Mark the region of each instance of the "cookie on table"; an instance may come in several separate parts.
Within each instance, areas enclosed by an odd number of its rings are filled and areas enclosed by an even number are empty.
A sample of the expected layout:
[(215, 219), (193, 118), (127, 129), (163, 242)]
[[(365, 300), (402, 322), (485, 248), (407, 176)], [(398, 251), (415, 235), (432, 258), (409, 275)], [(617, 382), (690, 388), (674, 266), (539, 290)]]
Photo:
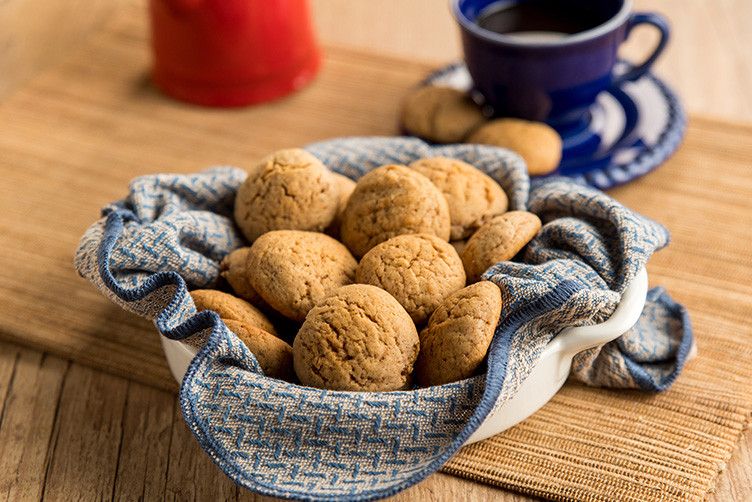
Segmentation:
[(198, 311), (210, 310), (216, 312), (220, 318), (236, 320), (257, 327), (274, 335), (277, 335), (274, 325), (263, 312), (249, 302), (230, 294), (218, 290), (206, 289), (197, 289), (190, 292), (192, 298), (195, 306)]
[(336, 239), (340, 239), (340, 233), (343, 216), (348, 201), (356, 186), (356, 182), (348, 177), (338, 173), (332, 172), (333, 175), (339, 187), (340, 194), (340, 198), (337, 211), (334, 219), (325, 232)]
[(496, 263), (511, 260), (537, 233), (541, 227), (541, 221), (536, 214), (524, 211), (510, 211), (492, 219), (478, 230), (467, 242), (461, 257), (467, 276), (468, 283), (476, 282), (485, 271)]
[(293, 344), (293, 358), (295, 372), (303, 385), (326, 389), (350, 391), (389, 391), (405, 389), (410, 383), (414, 363), (418, 355), (419, 343), (417, 330), (404, 308), (386, 291), (371, 285), (355, 284), (339, 288), (311, 309)]
[(244, 235), (251, 243), (261, 235), (272, 230), (288, 229), (312, 231), (322, 231), (330, 225), (337, 213), (340, 199), (339, 186), (332, 173), (314, 156), (299, 147), (277, 151), (265, 157), (255, 167), (250, 170), (246, 179), (237, 192), (234, 208), (234, 215), (236, 223)]
[(294, 376), (292, 347), (284, 341), (268, 332), (250, 324), (230, 319), (222, 319), (229, 330), (233, 332), (254, 355), (265, 375), (270, 377), (292, 382)]
[(372, 248), (361, 260), (357, 268), (356, 281), (380, 287), (390, 293), (405, 309), (417, 326), (424, 323), (440, 303), (448, 296), (465, 286), (466, 279), (462, 261), (453, 246), (446, 241), (429, 234), (410, 234), (394, 237)]
[(402, 103), (401, 116), (401, 123), (406, 132), (432, 142), (441, 143), (459, 143), (473, 130), (487, 120), (480, 107), (471, 99), (467, 93), (454, 88), (428, 85), (417, 88), (408, 94)]
[(544, 123), (513, 118), (503, 118), (490, 121), (477, 129), (466, 139), (468, 143), (484, 144), (507, 148), (519, 154), (527, 164), (528, 173), (532, 176), (544, 175), (553, 172), (560, 164), (562, 153), (562, 140), (559, 134), (551, 127)]
[(498, 286), (488, 281), (480, 281), (453, 294), (443, 301), (431, 316), (426, 326), (420, 333), (420, 352), (415, 368), (415, 375), (421, 386), (434, 386), (457, 381), (474, 376), (484, 360), (498, 324), (502, 306), (501, 292)]
[(346, 247), (334, 238), (322, 233), (293, 230), (278, 230), (265, 233), (252, 244), (248, 257), (248, 278), (251, 285), (272, 308), (287, 317), (298, 322), (303, 322), (309, 310), (332, 290), (354, 282), (357, 262)]
[(448, 203), (451, 223), (450, 240), (459, 240), (467, 238), (481, 226), (493, 217), (505, 212), (508, 207), (508, 199), (506, 194), (499, 184), (490, 177), (472, 165), (462, 160), (444, 157), (422, 158), (413, 162), (408, 166), (430, 179), (444, 195)]
[(359, 179), (345, 209), (341, 231), (342, 242), (348, 247), (355, 257), (359, 258), (376, 245), (398, 235), (424, 233), (435, 235), (441, 239), (448, 241), (450, 236), (450, 220), (449, 209), (446, 199), (439, 189), (427, 178), (418, 172), (403, 165), (385, 165), (372, 170)]

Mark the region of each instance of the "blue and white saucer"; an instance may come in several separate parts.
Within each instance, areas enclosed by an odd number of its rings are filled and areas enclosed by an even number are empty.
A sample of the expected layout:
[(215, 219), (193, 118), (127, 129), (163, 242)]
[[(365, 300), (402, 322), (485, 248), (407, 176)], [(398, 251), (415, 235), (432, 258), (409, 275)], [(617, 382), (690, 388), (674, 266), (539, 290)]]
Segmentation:
[[(563, 149), (562, 162), (554, 174), (563, 175), (586, 183), (603, 190), (626, 183), (646, 174), (660, 165), (679, 148), (686, 129), (686, 116), (680, 101), (670, 88), (654, 75), (648, 72), (638, 80), (613, 87), (601, 93), (590, 110), (588, 123), (579, 131), (563, 136)], [(445, 67), (430, 75), (420, 84), (449, 86), (470, 91), (473, 82), (463, 62), (458, 62)]]

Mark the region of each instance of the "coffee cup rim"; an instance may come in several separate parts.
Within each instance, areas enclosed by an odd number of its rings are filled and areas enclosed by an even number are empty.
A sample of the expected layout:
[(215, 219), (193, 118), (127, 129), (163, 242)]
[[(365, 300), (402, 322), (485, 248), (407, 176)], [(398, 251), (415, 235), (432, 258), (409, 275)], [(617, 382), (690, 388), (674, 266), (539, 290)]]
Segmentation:
[(633, 7), (633, 0), (624, 0), (618, 12), (607, 21), (595, 27), (581, 32), (555, 39), (538, 40), (532, 41), (498, 33), (481, 27), (466, 16), (460, 7), (460, 3), (466, 0), (451, 0), (451, 8), (453, 15), (462, 28), (472, 33), (478, 37), (497, 44), (529, 48), (538, 47), (542, 48), (563, 47), (593, 40), (618, 28), (629, 18)]

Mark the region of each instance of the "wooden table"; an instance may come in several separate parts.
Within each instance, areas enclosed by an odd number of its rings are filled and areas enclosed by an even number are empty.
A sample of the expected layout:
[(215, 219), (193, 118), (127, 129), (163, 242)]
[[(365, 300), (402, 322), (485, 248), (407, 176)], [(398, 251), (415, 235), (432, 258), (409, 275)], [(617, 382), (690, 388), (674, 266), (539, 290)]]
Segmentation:
[[(97, 218), (100, 206), (122, 197), (128, 180), (142, 173), (194, 171), (216, 162), (242, 166), (275, 148), (306, 143), (334, 136), (394, 133), (398, 101), (410, 80), (455, 57), (457, 48), (439, 44), (436, 52), (412, 55), (404, 50), (413, 39), (383, 46), (402, 59), (362, 52), (374, 39), (356, 40), (358, 30), (335, 31), (335, 19), (361, 19), (365, 8), (334, 0), (328, 8), (323, 1), (314, 3), (326, 50), (326, 65), (314, 84), (302, 93), (285, 100), (249, 110), (207, 110), (184, 106), (164, 98), (149, 85), (144, 19), (141, 2), (130, 2), (101, 33), (95, 35), (60, 65), (40, 75), (0, 104), (0, 182), (2, 258), (0, 306), (0, 500), (190, 500), (252, 500), (263, 499), (232, 484), (200, 449), (186, 427), (175, 399), (176, 386), (167, 370), (151, 325), (118, 309), (72, 272), (72, 255), (81, 233)], [(720, 2), (684, 2), (671, 14), (684, 47), (674, 46), (670, 62), (665, 62), (691, 114), (717, 110), (721, 118), (752, 122), (749, 90), (752, 65), (737, 37), (748, 37), (740, 23), (749, 2), (727, 0)], [(398, 500), (526, 500), (530, 498), (440, 473), (394, 498)], [(711, 500), (752, 500), (752, 434), (748, 431), (722, 474)], [(716, 134), (731, 134), (740, 141), (752, 141), (751, 128), (699, 119), (699, 125)], [(361, 84), (375, 93), (368, 97), (335, 93), (344, 80), (355, 89)], [(735, 30), (708, 31), (684, 29), (696, 25), (740, 27)], [(710, 65), (698, 73), (685, 62), (692, 56)], [(372, 7), (397, 27), (405, 20)], [(132, 349), (132, 337), (144, 339), (140, 350)], [(719, 39), (732, 40), (720, 54)], [(413, 5), (410, 16), (420, 16), (422, 11)], [(437, 23), (446, 23), (444, 15), (434, 14)], [(415, 4), (436, 7), (435, 0)], [(356, 66), (363, 72), (354, 76), (350, 70)], [(685, 35), (698, 32), (697, 40)], [(664, 6), (680, 4), (666, 0)]]

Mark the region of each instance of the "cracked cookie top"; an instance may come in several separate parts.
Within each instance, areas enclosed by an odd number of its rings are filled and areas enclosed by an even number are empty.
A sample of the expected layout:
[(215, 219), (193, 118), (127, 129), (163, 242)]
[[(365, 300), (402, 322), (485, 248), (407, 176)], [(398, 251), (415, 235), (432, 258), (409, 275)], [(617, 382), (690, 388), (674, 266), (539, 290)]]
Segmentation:
[(447, 242), (432, 235), (424, 234), (399, 235), (374, 247), (362, 258), (357, 268), (356, 281), (380, 287), (390, 293), (407, 311), (415, 323), (419, 325), (425, 322), (437, 306), (449, 295), (465, 286), (466, 278), (462, 262), (454, 247)]
[(493, 218), (472, 235), (468, 240), (461, 256), (469, 283), (478, 281), (486, 270), (496, 263), (511, 260), (528, 242), (532, 240), (541, 228), (542, 224), (538, 216), (532, 213), (524, 211), (511, 211)]
[(278, 230), (265, 233), (254, 242), (250, 249), (247, 262), (248, 271), (248, 279), (251, 285), (272, 308), (291, 319), (302, 322), (311, 308), (331, 291), (339, 287), (354, 282), (357, 262), (345, 246), (333, 238), (322, 233), (293, 230)]
[(403, 165), (385, 165), (370, 171), (359, 179), (345, 209), (341, 231), (341, 240), (358, 259), (376, 245), (398, 235), (423, 233), (435, 235), (448, 242), (450, 234), (449, 208), (445, 197), (430, 180), (418, 172)]
[(505, 192), (496, 181), (470, 164), (458, 159), (443, 157), (434, 157), (416, 160), (408, 166), (430, 179), (444, 195), (448, 203), (451, 225), (450, 240), (459, 240), (467, 238), (481, 226), (493, 217), (504, 213), (508, 207), (508, 199)]
[(335, 218), (340, 202), (340, 188), (333, 175), (317, 158), (299, 147), (277, 151), (265, 157), (249, 172), (247, 177), (237, 192), (234, 209), (235, 220), (242, 233), (251, 243), (264, 233), (273, 230), (289, 229), (321, 232), (327, 228)]
[(293, 344), (293, 359), (295, 372), (303, 385), (334, 390), (379, 392), (404, 389), (409, 385), (414, 363), (418, 355), (419, 345), (417, 330), (404, 308), (386, 291), (371, 285), (355, 284), (337, 289), (310, 311)]
[(489, 281), (481, 281), (460, 290), (447, 297), (432, 314), (426, 326), (420, 333), (420, 354), (416, 363), (415, 372), (421, 386), (433, 386), (461, 380), (473, 376), (480, 367), (485, 358), (499, 320), (502, 306), (501, 292), (498, 286)]

